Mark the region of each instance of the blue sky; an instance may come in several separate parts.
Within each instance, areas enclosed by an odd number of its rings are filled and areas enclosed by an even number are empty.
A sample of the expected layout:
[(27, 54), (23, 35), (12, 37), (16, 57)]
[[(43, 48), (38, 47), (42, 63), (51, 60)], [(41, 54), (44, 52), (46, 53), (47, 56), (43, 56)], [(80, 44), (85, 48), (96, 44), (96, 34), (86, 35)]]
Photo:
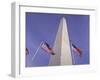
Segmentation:
[(83, 15), (67, 14), (59, 14), (43, 13), (38, 13), (26, 12), (26, 46), (29, 50), (29, 55), (26, 56), (26, 59), (25, 64), (26, 62), (26, 67), (44, 66), (48, 66), (48, 65), (50, 58), (51, 55), (47, 53), (42, 49), (39, 49), (39, 50), (35, 58), (34, 59), (33, 61), (32, 58), (34, 55), (34, 54), (38, 47), (41, 42), (41, 41), (45, 41), (51, 46), (49, 47), (53, 47), (53, 46), (57, 32), (59, 26), (60, 20), (63, 17), (65, 17), (68, 24), (66, 25), (68, 25), (68, 29), (69, 37), (73, 44), (74, 44), (82, 50), (82, 55), (81, 59), (73, 50), (72, 52), (74, 63), (75, 65), (84, 64), (89, 64), (89, 54), (90, 56), (89, 51), (89, 15)]

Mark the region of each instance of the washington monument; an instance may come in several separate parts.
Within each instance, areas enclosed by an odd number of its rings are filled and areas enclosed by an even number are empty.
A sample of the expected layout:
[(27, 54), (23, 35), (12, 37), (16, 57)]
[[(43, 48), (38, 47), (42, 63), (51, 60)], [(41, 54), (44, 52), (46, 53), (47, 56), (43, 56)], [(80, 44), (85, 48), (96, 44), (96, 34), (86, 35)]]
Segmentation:
[(61, 18), (58, 29), (55, 40), (53, 48), (53, 50), (56, 54), (55, 55), (50, 57), (50, 60), (48, 65), (50, 66), (59, 65), (72, 65), (72, 59), (71, 50), (69, 38), (68, 32), (68, 28), (66, 18), (62, 17), (64, 18)]

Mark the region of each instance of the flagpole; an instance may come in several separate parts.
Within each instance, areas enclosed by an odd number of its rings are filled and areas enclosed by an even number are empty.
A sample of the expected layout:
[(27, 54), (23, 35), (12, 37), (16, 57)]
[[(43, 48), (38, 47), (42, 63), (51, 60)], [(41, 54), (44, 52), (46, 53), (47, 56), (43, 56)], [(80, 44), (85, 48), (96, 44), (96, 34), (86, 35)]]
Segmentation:
[(75, 60), (73, 52), (72, 52), (73, 64), (75, 64)]
[(34, 54), (34, 57), (33, 55), (32, 59), (33, 61), (36, 55), (37, 55), (38, 51), (39, 50), (41, 45), (43, 42), (44, 41), (42, 41)]
[(70, 39), (71, 52), (72, 56), (72, 60), (73, 66), (75, 64), (74, 53), (73, 55), (72, 47), (72, 43)]

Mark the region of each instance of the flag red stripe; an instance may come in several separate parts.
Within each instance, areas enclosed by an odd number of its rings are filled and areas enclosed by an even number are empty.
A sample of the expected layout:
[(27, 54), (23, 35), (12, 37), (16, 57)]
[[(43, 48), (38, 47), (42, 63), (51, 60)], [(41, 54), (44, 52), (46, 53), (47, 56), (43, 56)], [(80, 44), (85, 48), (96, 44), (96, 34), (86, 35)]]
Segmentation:
[(78, 51), (77, 52), (81, 57), (82, 53), (82, 52), (80, 48), (78, 48), (73, 44), (72, 43), (72, 47), (74, 51)]
[(44, 42), (41, 46), (42, 49), (51, 54), (54, 55), (54, 53), (52, 49), (53, 48), (50, 48), (48, 43)]

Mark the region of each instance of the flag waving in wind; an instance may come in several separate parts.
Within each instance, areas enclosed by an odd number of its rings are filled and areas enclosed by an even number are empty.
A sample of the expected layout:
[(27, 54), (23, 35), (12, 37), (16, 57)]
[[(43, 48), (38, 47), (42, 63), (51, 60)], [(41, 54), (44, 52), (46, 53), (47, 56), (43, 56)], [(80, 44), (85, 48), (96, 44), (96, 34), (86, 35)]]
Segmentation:
[(53, 52), (52, 48), (50, 48), (49, 44), (47, 42), (43, 42), (41, 46), (42, 49), (49, 53), (53, 55), (55, 55), (54, 50)]
[(80, 58), (82, 56), (82, 52), (80, 48), (76, 47), (73, 43), (72, 45), (72, 49), (79, 54)]
[(27, 47), (26, 49), (26, 55), (30, 54), (29, 53), (29, 51)]

